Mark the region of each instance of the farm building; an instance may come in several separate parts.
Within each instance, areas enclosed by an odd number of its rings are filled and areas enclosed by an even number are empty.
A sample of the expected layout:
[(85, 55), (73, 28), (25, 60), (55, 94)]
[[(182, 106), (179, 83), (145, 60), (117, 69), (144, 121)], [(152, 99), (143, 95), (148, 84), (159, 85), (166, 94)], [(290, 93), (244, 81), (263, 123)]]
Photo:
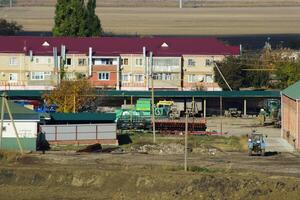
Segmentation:
[[(40, 118), (39, 114), (34, 111), (22, 106), (16, 104), (12, 102), (8, 101), (8, 104), (12, 114), (16, 127), (23, 150), (36, 151), (36, 145), (37, 129)], [(8, 113), (6, 109), (4, 113), (3, 129), (1, 141), (1, 149), (18, 150), (19, 148), (13, 126)], [(0, 105), (2, 105), (2, 101), (0, 98)], [(0, 113), (1, 115), (1, 110)]]
[(289, 143), (293, 144), (296, 149), (300, 149), (300, 96), (300, 81), (299, 81), (282, 91), (282, 137), (283, 137), (288, 140)]
[(116, 134), (117, 130), (115, 119), (116, 118), (114, 113), (89, 113), (51, 113), (51, 120), (45, 125), (41, 125), (41, 129), (45, 132), (47, 141), (51, 144), (92, 144), (97, 143), (104, 144), (117, 145), (118, 143)]

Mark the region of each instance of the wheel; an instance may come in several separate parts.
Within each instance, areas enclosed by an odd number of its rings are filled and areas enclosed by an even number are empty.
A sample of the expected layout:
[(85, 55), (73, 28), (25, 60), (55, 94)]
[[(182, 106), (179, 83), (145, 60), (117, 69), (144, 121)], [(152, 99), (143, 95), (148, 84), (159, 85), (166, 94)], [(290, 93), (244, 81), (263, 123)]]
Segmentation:
[(252, 156), (252, 150), (248, 150), (248, 155), (251, 156)]

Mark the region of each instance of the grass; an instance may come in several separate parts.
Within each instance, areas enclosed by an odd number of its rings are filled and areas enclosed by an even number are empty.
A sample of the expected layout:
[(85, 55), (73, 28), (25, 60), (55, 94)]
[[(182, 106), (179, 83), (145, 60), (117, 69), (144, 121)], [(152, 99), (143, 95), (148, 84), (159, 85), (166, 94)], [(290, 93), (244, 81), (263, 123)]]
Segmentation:
[[(231, 137), (219, 136), (215, 136), (204, 135), (200, 136), (189, 136), (188, 138), (188, 142), (190, 146), (194, 148), (199, 147), (207, 149), (211, 148), (215, 148), (221, 151), (243, 151), (247, 150), (247, 139), (244, 135), (244, 137), (229, 136)], [(133, 143), (122, 145), (122, 148), (129, 148), (132, 146), (139, 146), (147, 144), (153, 144), (153, 135), (150, 133), (133, 133), (128, 135)], [(177, 136), (163, 135), (157, 134), (156, 136), (156, 140), (157, 144), (164, 144), (177, 143), (184, 144), (184, 136)]]
[(19, 160), (22, 156), (19, 152), (13, 151), (4, 150), (0, 150), (0, 161), (5, 162), (14, 162)]

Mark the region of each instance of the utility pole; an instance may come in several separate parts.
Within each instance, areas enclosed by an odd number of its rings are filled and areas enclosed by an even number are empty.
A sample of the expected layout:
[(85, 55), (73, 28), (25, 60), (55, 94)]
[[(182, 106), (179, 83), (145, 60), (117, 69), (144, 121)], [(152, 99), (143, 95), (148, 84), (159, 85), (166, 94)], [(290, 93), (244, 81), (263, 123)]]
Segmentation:
[(4, 104), (4, 97), (3, 95), (5, 94), (2, 94), (1, 99), (1, 119), (0, 134), (0, 150), (2, 147), (2, 138), (3, 128), (4, 114), (5, 109)]
[(216, 62), (213, 61), (214, 64), (222, 78), (226, 84), (230, 91), (232, 91), (232, 89), (226, 80), (223, 74), (216, 63)]
[(151, 74), (151, 100), (152, 104), (151, 102), (152, 114), (152, 125), (153, 137), (153, 141), (154, 145), (156, 142), (156, 138), (155, 121), (155, 112), (154, 114), (155, 109), (154, 104), (155, 106), (154, 97), (154, 77), (153, 68), (153, 64), (152, 60), (153, 54), (154, 53), (150, 52), (150, 58)]
[(182, 6), (182, 0), (179, 0), (179, 7), (181, 10)]
[(10, 7), (11, 9), (13, 5), (12, 0), (10, 0)]
[(188, 112), (186, 111), (185, 127), (185, 142), (184, 157), (184, 171), (187, 171), (187, 159), (188, 147), (188, 143), (187, 145), (188, 141)]
[(220, 96), (220, 133), (221, 135), (223, 131), (222, 130), (222, 119), (223, 113), (222, 112), (223, 108), (222, 103), (223, 105), (222, 100), (222, 93)]

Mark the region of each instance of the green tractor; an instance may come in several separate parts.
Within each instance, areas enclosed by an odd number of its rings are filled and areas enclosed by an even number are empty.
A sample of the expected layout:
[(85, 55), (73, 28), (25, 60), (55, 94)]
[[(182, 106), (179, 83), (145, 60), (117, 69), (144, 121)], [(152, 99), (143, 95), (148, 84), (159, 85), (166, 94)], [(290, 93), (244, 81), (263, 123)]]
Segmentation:
[(263, 104), (262, 108), (260, 110), (259, 116), (260, 124), (263, 125), (268, 125), (272, 124), (276, 127), (280, 127), (281, 115), (281, 103), (279, 99), (268, 99), (264, 101)]

